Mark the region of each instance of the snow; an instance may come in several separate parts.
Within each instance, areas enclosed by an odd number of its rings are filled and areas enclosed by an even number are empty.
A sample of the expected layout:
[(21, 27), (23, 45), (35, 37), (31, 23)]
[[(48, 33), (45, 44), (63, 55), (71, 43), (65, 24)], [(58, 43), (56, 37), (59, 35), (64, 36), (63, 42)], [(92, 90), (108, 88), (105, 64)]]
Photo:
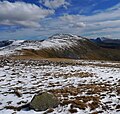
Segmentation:
[(13, 43), (11, 45), (4, 47), (0, 49), (0, 53), (1, 57), (3, 55), (8, 55), (6, 56), (13, 54), (17, 54), (15, 53), (19, 50), (26, 49), (33, 49), (38, 50), (46, 48), (54, 48), (55, 50), (60, 49), (65, 49), (71, 47), (73, 44), (73, 46), (77, 45), (79, 39), (80, 40), (85, 40), (85, 39), (75, 35), (59, 34), (61, 35), (55, 35), (43, 41), (31, 41), (17, 40), (13, 41)]
[[(103, 66), (97, 66), (97, 64), (104, 65), (106, 64), (111, 65), (120, 65), (120, 63), (112, 62), (89, 61), (81, 60), (75, 61), (79, 63), (84, 63), (84, 65), (67, 65), (63, 66), (51, 63), (52, 64), (42, 64), (42, 63), (41, 61), (37, 60), (36, 61), (30, 60), (9, 60), (6, 65), (5, 63), (4, 65), (5, 61), (0, 64), (4, 66), (0, 68), (0, 103), (2, 103), (0, 106), (0, 114), (10, 114), (16, 111), (4, 109), (4, 105), (5, 106), (9, 105), (10, 100), (11, 101), (10, 105), (15, 106), (19, 106), (18, 102), (23, 101), (24, 101), (22, 104), (30, 102), (32, 98), (37, 92), (38, 91), (46, 91), (54, 89), (62, 88), (71, 86), (78, 87), (79, 84), (90, 84), (94, 82), (95, 83), (105, 83), (109, 82), (109, 84), (113, 85), (118, 83), (120, 76), (120, 68), (111, 67)], [(110, 93), (109, 94), (105, 92), (101, 93), (102, 94), (106, 94), (106, 96), (100, 101), (103, 103), (108, 101), (112, 101), (112, 104), (110, 104), (111, 108), (113, 103), (114, 104), (120, 104), (120, 101), (118, 100), (119, 96), (117, 95), (115, 91), (114, 91)], [(58, 114), (69, 114), (69, 111), (68, 111), (70, 104), (69, 105), (64, 107), (60, 106), (54, 109), (54, 112), (50, 114), (60, 113)], [(74, 76), (77, 73), (81, 73), (79, 72), (84, 72), (93, 73), (93, 77), (80, 77)], [(22, 110), (15, 113), (20, 114), (41, 114), (44, 112), (36, 112), (32, 110), (28, 111)], [(82, 110), (77, 108), (78, 111), (79, 112), (75, 114), (89, 114), (91, 109), (87, 108), (85, 109), (87, 110)], [(118, 114), (113, 105), (113, 110), (108, 110), (104, 111), (104, 114)], [(22, 94), (22, 97), (18, 98), (14, 93), (14, 88), (19, 88), (19, 90)], [(69, 76), (65, 79), (64, 74), (69, 74), (69, 73), (73, 75), (73, 76)], [(80, 95), (78, 96), (86, 95), (86, 93), (82, 93), (77, 95)], [(54, 84), (56, 86), (51, 86), (50, 83)], [(112, 94), (116, 95), (112, 97), (109, 96)], [(95, 110), (99, 110), (102, 108), (99, 108)], [(46, 63), (47, 62), (43, 62), (44, 63)]]
[(26, 40), (16, 40), (11, 44), (14, 45), (19, 45), (25, 41)]
[(25, 40), (14, 40), (13, 43), (7, 46), (0, 48), (0, 56), (6, 56), (4, 55), (8, 56), (12, 54), (16, 53), (17, 48), (21, 46), (21, 43), (25, 42), (23, 41)]

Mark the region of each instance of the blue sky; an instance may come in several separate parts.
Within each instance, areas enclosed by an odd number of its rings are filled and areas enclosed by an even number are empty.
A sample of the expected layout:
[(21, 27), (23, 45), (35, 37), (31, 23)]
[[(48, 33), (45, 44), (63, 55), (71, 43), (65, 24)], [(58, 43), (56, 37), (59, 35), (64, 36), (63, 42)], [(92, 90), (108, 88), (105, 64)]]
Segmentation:
[(0, 40), (13, 39), (41, 39), (46, 38), (54, 34), (59, 33), (67, 33), (79, 35), (91, 38), (101, 37), (118, 38), (120, 39), (120, 0), (0, 0)]

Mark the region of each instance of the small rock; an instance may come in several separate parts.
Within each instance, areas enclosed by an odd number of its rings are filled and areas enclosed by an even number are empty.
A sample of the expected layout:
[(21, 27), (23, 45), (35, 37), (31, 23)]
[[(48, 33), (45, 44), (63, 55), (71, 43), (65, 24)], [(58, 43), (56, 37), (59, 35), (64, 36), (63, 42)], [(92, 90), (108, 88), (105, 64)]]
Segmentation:
[(13, 112), (12, 114), (17, 114), (17, 112)]
[(59, 101), (54, 95), (50, 93), (45, 92), (38, 95), (35, 95), (30, 103), (30, 108), (35, 110), (36, 111), (44, 111), (50, 108), (54, 108), (58, 106), (59, 105)]
[(120, 109), (120, 105), (118, 105), (117, 104), (116, 109)]
[(14, 89), (14, 93), (19, 97), (22, 97), (22, 93), (20, 93), (17, 89), (15, 91)]
[(69, 109), (69, 112), (72, 113), (77, 113), (78, 112), (77, 109)]

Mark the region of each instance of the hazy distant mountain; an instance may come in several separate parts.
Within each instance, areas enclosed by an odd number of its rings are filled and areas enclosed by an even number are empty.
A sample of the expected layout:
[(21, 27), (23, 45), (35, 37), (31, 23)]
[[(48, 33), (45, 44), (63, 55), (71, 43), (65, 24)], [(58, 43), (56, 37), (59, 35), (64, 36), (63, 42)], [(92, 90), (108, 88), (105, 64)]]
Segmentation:
[(13, 43), (13, 41), (6, 40), (4, 41), (0, 41), (0, 47), (4, 47), (9, 45)]
[(104, 37), (99, 37), (95, 39), (91, 39), (91, 41), (102, 47), (107, 48), (116, 49), (120, 48), (120, 39), (111, 39)]

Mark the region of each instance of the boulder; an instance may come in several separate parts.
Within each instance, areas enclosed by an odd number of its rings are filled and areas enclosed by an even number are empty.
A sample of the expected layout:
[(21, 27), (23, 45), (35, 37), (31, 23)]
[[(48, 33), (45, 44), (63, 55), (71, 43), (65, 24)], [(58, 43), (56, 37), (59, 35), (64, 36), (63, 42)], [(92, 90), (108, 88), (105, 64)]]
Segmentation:
[(50, 93), (45, 92), (34, 96), (31, 102), (30, 103), (30, 109), (32, 109), (36, 111), (44, 111), (50, 108), (54, 108), (58, 106), (59, 105), (59, 101), (54, 95)]

